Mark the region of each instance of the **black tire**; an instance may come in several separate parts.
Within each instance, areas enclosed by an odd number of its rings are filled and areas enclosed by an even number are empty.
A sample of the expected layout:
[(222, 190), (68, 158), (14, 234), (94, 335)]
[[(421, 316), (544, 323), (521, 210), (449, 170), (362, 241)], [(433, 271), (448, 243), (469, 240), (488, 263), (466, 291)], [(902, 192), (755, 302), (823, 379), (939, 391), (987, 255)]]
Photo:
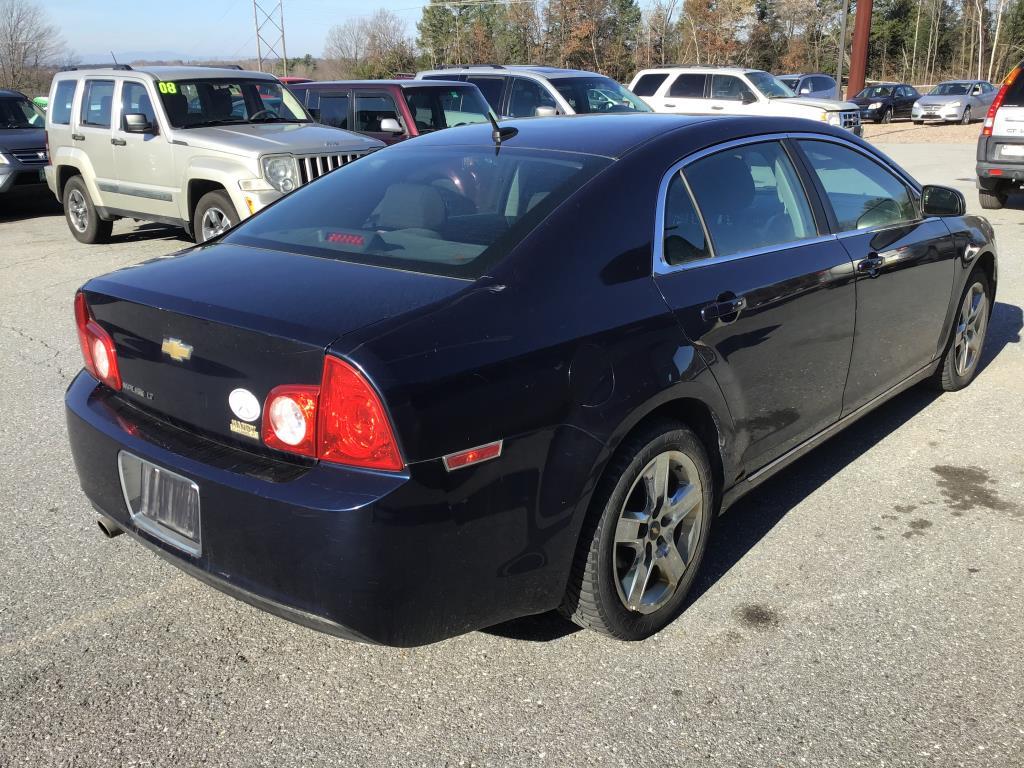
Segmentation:
[[(201, 243), (205, 242), (235, 226), (239, 223), (239, 218), (231, 199), (225, 191), (217, 190), (206, 193), (199, 201), (196, 207), (192, 223), (192, 231), (195, 242)], [(204, 221), (208, 215), (212, 216), (219, 215), (228, 223), (228, 227), (221, 232), (215, 234), (211, 232), (204, 233)]]
[[(576, 624), (622, 640), (641, 640), (657, 632), (678, 617), (707, 547), (716, 498), (711, 468), (703, 445), (689, 429), (676, 421), (655, 421), (626, 440), (608, 466), (596, 490), (588, 518), (585, 522), (560, 612)], [(686, 500), (685, 487), (696, 487), (696, 483), (680, 481), (683, 468), (688, 479), (691, 471), (700, 484), (699, 495), (689, 504), (679, 504), (679, 510), (692, 506), (692, 512), (679, 514), (676, 523), (667, 522), (671, 512), (656, 503), (654, 519), (641, 524), (627, 506), (637, 506), (643, 497), (646, 510), (652, 506), (641, 474), (664, 456), (688, 460), (666, 469), (668, 496)], [(649, 577), (639, 591), (641, 599), (649, 593), (662, 596), (635, 610), (627, 607), (622, 572), (633, 573), (627, 563), (635, 563), (647, 561)], [(689, 556), (673, 590), (663, 582), (668, 580), (667, 557), (669, 543), (660, 533), (669, 537), (678, 557), (677, 541), (685, 546), (682, 537), (697, 534), (697, 541), (688, 548)], [(627, 514), (639, 533), (635, 550), (616, 543), (616, 530)], [(685, 563), (681, 556), (674, 563)]]
[(920, 120), (913, 120), (913, 124), (918, 126), (923, 125), (924, 121)]
[[(932, 379), (933, 386), (943, 391), (957, 391), (969, 385), (977, 374), (984, 349), (984, 344), (993, 305), (992, 301), (991, 288), (987, 274), (977, 267), (970, 275), (958, 303), (956, 312), (941, 364)], [(969, 357), (970, 364), (965, 368), (957, 364), (962, 348), (959, 342), (960, 331), (966, 298), (979, 287), (984, 297), (984, 304), (979, 310), (980, 329), (976, 327), (976, 334), (980, 339), (974, 349), (973, 358)]]
[(968, 105), (965, 109), (962, 117), (960, 121), (961, 125), (969, 125), (972, 121), (972, 112), (970, 107)]
[(81, 176), (76, 175), (66, 182), (62, 199), (66, 221), (72, 235), (80, 242), (88, 244), (96, 244), (108, 242), (112, 231), (113, 222), (104, 220), (100, 218), (92, 201), (85, 183)]
[(1007, 194), (997, 191), (979, 190), (979, 200), (982, 208), (988, 210), (998, 210), (1004, 208), (1007, 201)]
[(879, 122), (883, 124), (888, 124), (892, 122), (893, 116), (893, 112), (891, 108), (889, 108), (884, 111), (882, 116), (879, 121)]

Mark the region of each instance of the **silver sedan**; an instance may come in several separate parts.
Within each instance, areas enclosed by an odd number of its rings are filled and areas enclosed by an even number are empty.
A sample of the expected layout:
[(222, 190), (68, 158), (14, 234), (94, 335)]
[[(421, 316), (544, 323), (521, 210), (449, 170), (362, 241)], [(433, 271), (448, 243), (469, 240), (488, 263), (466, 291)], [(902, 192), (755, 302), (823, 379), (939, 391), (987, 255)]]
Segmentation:
[(983, 119), (997, 93), (997, 88), (987, 81), (975, 80), (959, 80), (939, 83), (927, 94), (918, 99), (912, 110), (912, 119), (916, 125), (925, 122), (957, 122), (967, 124), (976, 119)]

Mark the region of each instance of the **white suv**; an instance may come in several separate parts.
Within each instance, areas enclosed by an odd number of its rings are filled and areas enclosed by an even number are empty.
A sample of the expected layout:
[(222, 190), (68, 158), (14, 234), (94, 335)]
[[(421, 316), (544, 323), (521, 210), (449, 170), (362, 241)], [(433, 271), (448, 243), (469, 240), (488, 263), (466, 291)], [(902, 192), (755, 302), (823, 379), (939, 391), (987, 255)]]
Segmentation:
[(821, 121), (861, 135), (860, 111), (853, 103), (822, 99), (800, 97), (773, 75), (760, 70), (737, 68), (695, 66), (643, 69), (631, 81), (629, 88), (657, 112), (684, 114), (716, 114), (796, 117)]
[(977, 181), (981, 206), (986, 209), (999, 209), (1004, 207), (1011, 192), (1024, 188), (1024, 61), (1010, 72), (989, 108), (977, 146)]

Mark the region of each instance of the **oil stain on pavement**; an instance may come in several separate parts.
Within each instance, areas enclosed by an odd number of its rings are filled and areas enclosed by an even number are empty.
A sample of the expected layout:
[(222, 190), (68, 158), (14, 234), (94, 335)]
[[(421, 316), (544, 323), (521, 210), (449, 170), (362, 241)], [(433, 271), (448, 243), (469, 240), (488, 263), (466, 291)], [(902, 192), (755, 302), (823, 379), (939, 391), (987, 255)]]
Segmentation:
[(739, 617), (743, 624), (749, 627), (762, 630), (772, 628), (776, 626), (780, 623), (780, 618), (778, 613), (770, 607), (762, 604), (755, 603), (742, 606), (739, 610)]
[(933, 525), (933, 523), (926, 519), (921, 518), (910, 521), (908, 525), (910, 529), (901, 535), (905, 538), (911, 538), (915, 536), (923, 536), (925, 530)]
[(957, 512), (971, 511), (979, 508), (1008, 513), (1015, 517), (1024, 516), (1024, 512), (1014, 503), (1002, 499), (994, 487), (995, 483), (984, 469), (976, 467), (960, 467), (948, 465), (932, 466), (932, 472), (938, 476), (938, 485), (948, 507)]

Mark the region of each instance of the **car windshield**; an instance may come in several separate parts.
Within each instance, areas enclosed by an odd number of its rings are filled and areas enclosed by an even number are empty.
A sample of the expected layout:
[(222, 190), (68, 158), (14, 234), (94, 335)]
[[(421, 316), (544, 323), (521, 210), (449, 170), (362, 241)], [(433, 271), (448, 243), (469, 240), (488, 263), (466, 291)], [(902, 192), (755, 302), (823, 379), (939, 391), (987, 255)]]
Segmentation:
[(23, 98), (0, 98), (0, 129), (25, 129), (44, 128), (45, 119), (40, 111), (29, 101)]
[(274, 122), (310, 122), (309, 117), (294, 96), (278, 82), (252, 79), (217, 78), (200, 80), (164, 81), (157, 84), (165, 110), (172, 126), (176, 128), (191, 128), (215, 125)]
[(933, 88), (929, 95), (945, 96), (952, 95), (963, 95), (967, 94), (970, 88), (970, 83), (963, 83), (955, 82), (953, 83), (941, 83)]
[(554, 209), (612, 161), (584, 154), (509, 147), (417, 146), (415, 141), (363, 157), (295, 191), (256, 217), (243, 222), (226, 237), (226, 241), (249, 246), (445, 276), (474, 279), (482, 275), (528, 235)]
[(649, 112), (653, 111), (640, 98), (618, 83), (606, 77), (595, 76), (593, 77), (577, 77), (553, 79), (552, 84), (577, 114), (617, 112)]
[(893, 90), (893, 86), (873, 86), (864, 89), (858, 94), (856, 98), (884, 98), (892, 95)]
[(488, 122), (489, 107), (475, 87), (434, 87), (409, 88), (404, 90), (405, 98), (420, 133), (476, 123)]
[(774, 76), (766, 72), (760, 71), (746, 73), (748, 80), (765, 96), (770, 99), (779, 98), (790, 98), (796, 96), (795, 92), (786, 84)]

